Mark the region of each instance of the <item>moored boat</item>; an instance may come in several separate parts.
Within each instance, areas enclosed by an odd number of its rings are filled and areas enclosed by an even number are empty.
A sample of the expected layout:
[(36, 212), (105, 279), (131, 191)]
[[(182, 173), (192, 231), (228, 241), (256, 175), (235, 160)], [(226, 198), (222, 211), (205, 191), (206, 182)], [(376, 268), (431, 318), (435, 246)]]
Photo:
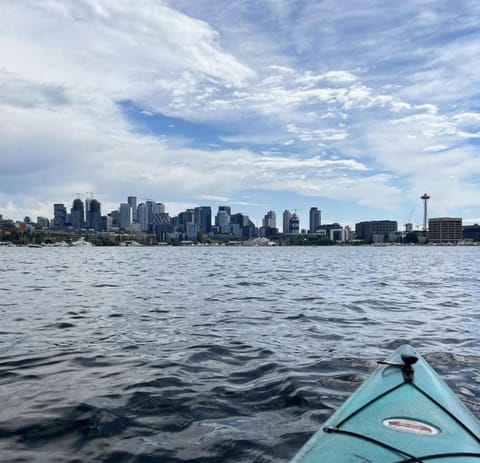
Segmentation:
[(429, 365), (411, 346), (405, 345), (396, 350), (372, 375), (332, 416), (304, 446), (291, 463), (424, 463), (480, 463), (480, 423)]
[(91, 242), (87, 241), (86, 241), (84, 237), (81, 237), (80, 239), (76, 241), (71, 243), (71, 246), (83, 247), (87, 247), (93, 246)]

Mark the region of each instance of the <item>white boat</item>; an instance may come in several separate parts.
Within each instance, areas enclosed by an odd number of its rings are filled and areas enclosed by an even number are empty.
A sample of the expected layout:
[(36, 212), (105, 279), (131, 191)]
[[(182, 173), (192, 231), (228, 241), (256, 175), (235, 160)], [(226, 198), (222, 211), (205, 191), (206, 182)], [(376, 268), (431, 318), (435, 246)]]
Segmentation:
[(80, 247), (84, 247), (89, 246), (87, 247), (93, 246), (91, 242), (85, 241), (84, 237), (81, 237), (78, 241), (74, 242), (72, 242), (72, 246)]
[(64, 241), (59, 241), (61, 242), (56, 242), (51, 245), (53, 247), (66, 247), (70, 246)]

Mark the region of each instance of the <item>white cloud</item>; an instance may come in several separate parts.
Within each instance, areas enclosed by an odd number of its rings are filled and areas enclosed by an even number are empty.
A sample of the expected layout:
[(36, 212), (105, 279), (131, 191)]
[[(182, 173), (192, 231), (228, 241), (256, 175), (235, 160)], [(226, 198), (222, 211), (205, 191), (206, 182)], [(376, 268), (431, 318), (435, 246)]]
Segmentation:
[(230, 198), (225, 196), (209, 195), (201, 195), (197, 197), (199, 198), (197, 199), (208, 201), (222, 202), (226, 202), (230, 201)]
[(348, 137), (348, 133), (344, 130), (334, 128), (328, 129), (321, 129), (317, 130), (304, 128), (300, 128), (293, 124), (288, 124), (286, 128), (288, 133), (297, 135), (300, 140), (305, 141), (337, 141), (344, 140)]
[(480, 124), (480, 113), (472, 112), (464, 112), (462, 113), (456, 114), (451, 118), (455, 121), (459, 123), (469, 123)]
[(448, 148), (444, 145), (435, 145), (424, 148), (425, 153), (426, 152), (433, 152), (442, 151)]

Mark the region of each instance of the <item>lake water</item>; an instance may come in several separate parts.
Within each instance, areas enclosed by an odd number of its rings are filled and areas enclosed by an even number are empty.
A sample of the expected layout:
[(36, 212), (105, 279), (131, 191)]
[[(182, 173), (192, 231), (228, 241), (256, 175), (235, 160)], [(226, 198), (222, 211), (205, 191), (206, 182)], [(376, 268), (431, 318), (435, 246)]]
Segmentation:
[(474, 413), (480, 418), (480, 247), (282, 247), (274, 248), (184, 247), (119, 248), (0, 248), (0, 461), (5, 462), (286, 462), (373, 370), (376, 359), (388, 356), (394, 348), (408, 341), (416, 347)]

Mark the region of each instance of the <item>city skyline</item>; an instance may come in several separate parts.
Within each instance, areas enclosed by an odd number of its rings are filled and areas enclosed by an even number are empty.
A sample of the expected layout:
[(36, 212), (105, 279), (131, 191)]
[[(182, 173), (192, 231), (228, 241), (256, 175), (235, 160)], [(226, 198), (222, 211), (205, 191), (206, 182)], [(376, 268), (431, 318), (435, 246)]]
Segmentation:
[(171, 215), (202, 204), (233, 206), (259, 225), (267, 211), (297, 210), (301, 228), (308, 228), (309, 207), (314, 206), (322, 210), (322, 221), (351, 225), (362, 220), (389, 219), (421, 226), (423, 209), (419, 197), (428, 191), (430, 217), (461, 216), (465, 224), (480, 222), (480, 112), (478, 108), (478, 83), (480, 79), (480, 37), (476, 27), (480, 19), (480, 6), (473, 2), (404, 2), (386, 7), (381, 1), (352, 2), (294, 0), (229, 2), (225, 0), (135, 2), (90, 0), (38, 2), (29, 0), (0, 4), (4, 25), (0, 33), (0, 214), (20, 221), (25, 216), (51, 216), (53, 202), (69, 204), (78, 192), (90, 192), (111, 211), (133, 191), (145, 198), (159, 198)]
[[(309, 208), (309, 229), (301, 229), (298, 213), (285, 209), (281, 217), (282, 229), (276, 225), (276, 211), (270, 210), (264, 215), (261, 226), (256, 225), (243, 213), (232, 211), (230, 206), (219, 206), (217, 213), (213, 216), (211, 206), (203, 206), (185, 209), (176, 216), (170, 216), (163, 203), (150, 199), (145, 202), (137, 203), (137, 196), (128, 196), (126, 203), (120, 203), (118, 208), (102, 214), (100, 202), (92, 197), (83, 201), (79, 198), (74, 199), (69, 213), (64, 203), (53, 204), (54, 218), (37, 217), (36, 221), (26, 216), (23, 222), (16, 223), (0, 214), (0, 229), (3, 245), (12, 232), (14, 243), (39, 247), (45, 238), (43, 233), (66, 234), (69, 240), (76, 234), (83, 233), (82, 239), (89, 236), (100, 237), (101, 245), (120, 245), (122, 236), (129, 234), (140, 239), (144, 244), (169, 243), (199, 243), (204, 244), (233, 243), (238, 244), (245, 242), (255, 245), (312, 245), (342, 243), (378, 244), (386, 242), (400, 244), (442, 244), (451, 245), (456, 243), (473, 245), (479, 237), (479, 224), (463, 226), (461, 217), (427, 218), (427, 202), (430, 197), (425, 193), (421, 198), (424, 202), (424, 223), (421, 230), (413, 230), (413, 223), (405, 223), (403, 231), (396, 220), (361, 221), (355, 224), (355, 229), (335, 223), (321, 223), (321, 211), (316, 207)], [(33, 244), (27, 240), (26, 235), (32, 235)], [(15, 245), (7, 240), (7, 246)], [(69, 245), (63, 241), (60, 246)]]
[[(202, 229), (208, 232), (212, 225), (221, 227), (230, 223), (230, 216), (243, 216), (250, 221), (249, 215), (233, 210), (230, 206), (222, 205), (218, 206), (216, 214), (210, 205), (188, 207), (177, 214), (173, 214), (167, 210), (164, 204), (154, 199), (149, 199), (139, 202), (137, 196), (127, 196), (127, 202), (120, 202), (117, 207), (110, 210), (102, 209), (101, 202), (92, 196), (82, 199), (78, 197), (72, 200), (70, 208), (68, 203), (53, 203), (52, 214), (46, 216), (24, 217), (29, 222), (34, 222), (40, 220), (44, 222), (48, 221), (53, 229), (73, 228), (78, 230), (86, 228), (101, 229), (100, 221), (103, 217), (115, 215), (116, 227), (121, 230), (127, 230), (135, 223), (143, 225), (139, 231), (148, 231), (148, 224), (153, 224), (153, 214), (168, 216), (170, 221), (174, 220), (180, 216), (188, 213), (192, 214), (191, 221), (197, 223), (202, 223)], [(286, 209), (281, 214), (277, 224), (276, 211), (272, 210), (266, 211), (260, 223), (251, 222), (257, 228), (265, 228), (276, 229), (283, 233), (292, 233), (292, 227), (289, 223), (290, 219), (294, 218), (293, 227), (293, 234), (302, 231), (314, 233), (321, 224), (321, 211), (318, 207), (312, 206), (309, 211), (307, 228), (300, 227), (300, 218), (297, 212)], [(208, 209), (208, 218), (201, 219), (193, 214), (202, 214), (202, 210)], [(4, 218), (13, 220), (8, 216)], [(93, 221), (95, 225), (90, 227)]]
[[(30, 216), (16, 217), (7, 215), (0, 210), (0, 217), (20, 222), (26, 217), (30, 217), (32, 221), (39, 217), (54, 221), (56, 206), (65, 206), (65, 216), (69, 216), (74, 227), (80, 220), (76, 215), (81, 208), (85, 220), (87, 216), (88, 203), (93, 200), (101, 205), (102, 209), (101, 216), (117, 212), (121, 218), (123, 206), (131, 206), (131, 222), (140, 222), (135, 217), (137, 207), (149, 202), (161, 207), (161, 211), (173, 218), (186, 211), (205, 207), (209, 207), (213, 211), (224, 209), (233, 210), (229, 204), (219, 204), (215, 206), (205, 201), (202, 205), (185, 204), (183, 208), (172, 212), (165, 203), (153, 198), (144, 198), (140, 200), (134, 195), (127, 196), (116, 204), (112, 202), (103, 203), (96, 198), (92, 192), (87, 192), (83, 195), (78, 195), (73, 199), (62, 202), (54, 202), (50, 204), (52, 211), (42, 216)], [(280, 210), (265, 209), (262, 216), (256, 221), (242, 210), (241, 206), (233, 213), (244, 215), (249, 218), (257, 228), (264, 226), (268, 215), (272, 213), (277, 227), (281, 233), (293, 214), (298, 218), (298, 229), (312, 232), (312, 224), (338, 223), (343, 227), (354, 227), (358, 222), (391, 220), (397, 222), (400, 230), (407, 224), (411, 225), (412, 230), (423, 230), (423, 223), (412, 220), (415, 209), (413, 208), (406, 220), (402, 221), (386, 216), (374, 218), (360, 218), (355, 221), (348, 221), (343, 223), (337, 220), (323, 220), (324, 212), (319, 206), (309, 205), (308, 209), (302, 210), (284, 208)], [(426, 216), (422, 205), (418, 210), (418, 215), (424, 220)], [(480, 221), (469, 221), (462, 218), (465, 225), (473, 225)], [(427, 217), (441, 217), (433, 215), (429, 212)], [(289, 212), (289, 216), (285, 218), (285, 212)], [(420, 199), (423, 203), (425, 194)], [(212, 225), (215, 221), (212, 214)], [(460, 215), (451, 214), (456, 217)]]

